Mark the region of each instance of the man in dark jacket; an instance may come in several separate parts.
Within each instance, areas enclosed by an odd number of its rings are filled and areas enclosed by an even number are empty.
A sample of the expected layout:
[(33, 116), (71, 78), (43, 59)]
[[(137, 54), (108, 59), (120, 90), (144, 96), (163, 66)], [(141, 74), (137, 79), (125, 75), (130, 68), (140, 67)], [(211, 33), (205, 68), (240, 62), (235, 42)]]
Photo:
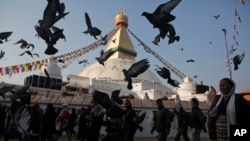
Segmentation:
[(191, 101), (191, 106), (192, 108), (190, 114), (190, 120), (189, 124), (191, 128), (192, 135), (192, 139), (190, 140), (195, 141), (201, 141), (200, 136), (201, 131), (207, 132), (204, 120), (204, 115), (202, 111), (199, 107), (199, 102), (197, 98), (192, 98)]
[(53, 134), (57, 133), (56, 132), (56, 121), (57, 115), (53, 106), (53, 104), (48, 104), (44, 115), (43, 117), (42, 124), (41, 141), (45, 141), (46, 140), (51, 141), (55, 141), (54, 136), (53, 138)]
[(157, 99), (156, 102), (156, 104), (158, 108), (158, 110), (156, 114), (154, 125), (151, 131), (151, 135), (155, 129), (158, 133), (158, 139), (156, 140), (161, 141), (166, 141), (168, 135), (170, 131), (171, 125), (171, 117), (170, 112), (168, 108), (164, 107), (162, 99)]

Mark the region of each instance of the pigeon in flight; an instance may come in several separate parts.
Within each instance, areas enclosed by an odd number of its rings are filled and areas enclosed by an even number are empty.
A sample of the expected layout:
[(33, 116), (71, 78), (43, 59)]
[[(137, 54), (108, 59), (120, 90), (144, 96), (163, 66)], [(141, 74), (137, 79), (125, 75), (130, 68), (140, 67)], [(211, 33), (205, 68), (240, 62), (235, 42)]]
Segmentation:
[(220, 16), (221, 15), (214, 15), (213, 17), (217, 20)]
[(2, 39), (3, 41), (4, 39), (7, 43), (8, 40), (8, 37), (14, 32), (11, 31), (9, 32), (1, 32), (0, 35), (0, 42), (3, 43)]
[(133, 89), (132, 82), (132, 77), (134, 78), (136, 77), (140, 74), (145, 72), (150, 66), (150, 63), (149, 65), (148, 59), (143, 59), (131, 65), (129, 69), (128, 70), (124, 69), (122, 70), (126, 81), (128, 81), (127, 87), (129, 90)]
[(141, 15), (141, 16), (145, 16), (149, 22), (153, 25), (154, 28), (161, 28), (161, 26), (174, 20), (175, 18), (176, 17), (169, 13), (182, 1), (180, 0), (171, 0), (167, 2), (159, 5), (153, 13), (143, 12)]
[(5, 53), (5, 51), (1, 50), (0, 55), (0, 59), (2, 59), (4, 57)]
[(24, 48), (30, 49), (28, 48), (32, 47), (32, 51), (33, 50), (35, 46), (34, 45), (34, 44), (29, 43), (25, 40), (23, 39), (21, 39), (14, 44), (21, 44), (20, 47), (22, 49), (26, 49)]
[(187, 62), (196, 62), (192, 59), (188, 59), (188, 60), (185, 61)]
[(95, 37), (101, 35), (101, 30), (97, 28), (92, 26), (90, 18), (87, 12), (85, 12), (85, 18), (87, 26), (87, 30), (82, 33), (88, 34), (88, 33), (92, 36), (97, 40), (97, 37)]
[(44, 71), (47, 77), (50, 81), (50, 88), (54, 89), (55, 88), (61, 88), (61, 87), (66, 85), (70, 82), (66, 82), (58, 83), (54, 82), (52, 78), (50, 76), (47, 70), (45, 68)]
[(180, 36), (176, 36), (176, 34), (174, 26), (172, 24), (168, 24), (168, 29), (169, 33), (168, 38), (169, 36), (169, 40), (168, 44), (170, 44), (174, 42), (175, 41), (179, 41), (180, 40)]
[(57, 61), (60, 63), (65, 63), (64, 60), (65, 59), (58, 59)]
[(88, 63), (88, 59), (84, 59), (78, 62), (80, 64), (84, 63)]
[(181, 47), (182, 48), (178, 48), (182, 51), (185, 49)]
[(160, 41), (161, 35), (160, 34), (156, 36), (152, 42), (154, 44), (158, 46), (160, 45), (158, 44)]
[(239, 67), (238, 67), (241, 63), (243, 60), (245, 56), (245, 55), (244, 51), (240, 56), (239, 54), (233, 57), (234, 70), (238, 70)]
[[(117, 102), (113, 99), (112, 101), (112, 96), (111, 97), (111, 99), (107, 93), (96, 90), (93, 90), (93, 97), (94, 101), (95, 101), (99, 104), (106, 109), (106, 114), (108, 117), (115, 118), (120, 117), (125, 114), (126, 111), (121, 108), (121, 107), (116, 104)], [(115, 90), (114, 92), (113, 90), (112, 95), (115, 95), (117, 94), (113, 94), (113, 92), (114, 93), (119, 93), (119, 90)], [(121, 99), (118, 101), (122, 101), (122, 99), (120, 97), (116, 97), (117, 99)]]
[(3, 87), (2, 85), (0, 89), (0, 97), (1, 95), (4, 99), (5, 97), (5, 93), (9, 91), (10, 91), (16, 87), (15, 85), (4, 85), (3, 83), (2, 81), (1, 85), (3, 84)]
[(103, 37), (101, 36), (102, 41), (102, 45), (106, 45), (108, 41), (107, 36), (108, 38), (108, 34), (107, 34)]
[(32, 55), (31, 51), (28, 50), (24, 52), (19, 55), (20, 56), (24, 56), (22, 55), (27, 54), (30, 55), (33, 59), (33, 53)]
[(96, 57), (96, 60), (100, 63), (98, 64), (103, 64), (101, 65), (105, 66), (104, 63), (111, 55), (115, 53), (115, 51), (111, 49), (110, 49), (105, 52), (102, 50), (101, 49), (100, 56), (101, 57)]
[(171, 74), (169, 70), (165, 67), (158, 67), (157, 65), (157, 69), (155, 69), (158, 75), (160, 75), (163, 79), (167, 79), (167, 82), (171, 85), (175, 87), (179, 87), (179, 85), (178, 81), (174, 80), (171, 78)]

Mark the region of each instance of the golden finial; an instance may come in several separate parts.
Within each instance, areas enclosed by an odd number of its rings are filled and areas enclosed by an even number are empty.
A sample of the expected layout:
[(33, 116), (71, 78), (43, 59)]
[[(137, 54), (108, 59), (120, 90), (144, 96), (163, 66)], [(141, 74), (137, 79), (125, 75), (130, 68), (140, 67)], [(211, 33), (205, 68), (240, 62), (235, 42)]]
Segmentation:
[(115, 20), (115, 24), (118, 28), (118, 26), (122, 26), (127, 27), (128, 25), (128, 17), (125, 15), (124, 8), (121, 8), (121, 9), (118, 15), (117, 14)]

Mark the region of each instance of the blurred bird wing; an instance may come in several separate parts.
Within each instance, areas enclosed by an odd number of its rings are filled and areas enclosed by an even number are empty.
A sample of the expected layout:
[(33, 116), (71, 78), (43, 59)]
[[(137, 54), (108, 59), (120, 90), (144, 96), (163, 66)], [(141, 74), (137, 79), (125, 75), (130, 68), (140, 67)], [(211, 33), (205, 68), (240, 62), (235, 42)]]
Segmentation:
[(14, 44), (16, 44), (23, 43), (21, 44), (25, 43), (28, 44), (26, 43), (28, 42), (23, 39), (21, 39)]
[(88, 28), (92, 28), (92, 26), (90, 18), (87, 12), (85, 12), (85, 20)]
[(171, 12), (181, 1), (182, 0), (171, 0), (167, 2), (159, 5), (154, 12), (154, 14), (165, 13), (166, 14)]
[(244, 52), (239, 56), (240, 64), (241, 62), (244, 58), (245, 57), (245, 53)]
[(1, 40), (6, 39), (14, 32), (1, 32), (0, 34), (0, 38)]
[(149, 63), (147, 59), (142, 59), (144, 60), (141, 60), (131, 65), (132, 66), (128, 69), (128, 73), (131, 75), (129, 76), (136, 77), (140, 74), (144, 72), (150, 67)]
[(108, 50), (101, 55), (101, 57), (105, 59), (105, 60), (109, 58), (113, 53), (114, 55), (114, 52), (116, 52), (111, 49)]
[(96, 102), (105, 108), (108, 109), (111, 107), (111, 102), (110, 98), (108, 94), (97, 90), (93, 90), (93, 97)]

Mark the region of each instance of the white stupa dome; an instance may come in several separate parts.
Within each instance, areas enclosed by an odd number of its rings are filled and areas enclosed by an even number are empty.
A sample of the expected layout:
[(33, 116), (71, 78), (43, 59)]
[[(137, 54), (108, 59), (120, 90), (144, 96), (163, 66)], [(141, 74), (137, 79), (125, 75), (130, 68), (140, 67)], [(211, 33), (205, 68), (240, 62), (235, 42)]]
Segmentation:
[[(79, 75), (80, 76), (86, 77), (99, 79), (100, 78), (109, 78), (113, 80), (124, 80), (123, 69), (128, 69), (134, 62), (133, 60), (116, 58), (109, 58), (105, 63), (105, 67), (100, 64), (97, 62), (91, 65), (82, 71)], [(158, 77), (150, 70), (148, 68), (148, 70), (141, 74), (136, 78), (134, 79), (144, 80), (157, 83), (162, 84)]]
[(178, 86), (180, 86), (181, 87), (177, 89), (177, 93), (180, 95), (185, 95), (196, 94), (196, 85), (194, 81), (188, 76), (186, 75), (183, 80), (184, 82)]
[(46, 73), (45, 75), (44, 69), (46, 69), (49, 74), (51, 78), (62, 79), (61, 71), (58, 65), (57, 64), (55, 59), (51, 58), (48, 60), (48, 63), (43, 65), (41, 68), (41, 70), (40, 75), (42, 76), (46, 76)]

